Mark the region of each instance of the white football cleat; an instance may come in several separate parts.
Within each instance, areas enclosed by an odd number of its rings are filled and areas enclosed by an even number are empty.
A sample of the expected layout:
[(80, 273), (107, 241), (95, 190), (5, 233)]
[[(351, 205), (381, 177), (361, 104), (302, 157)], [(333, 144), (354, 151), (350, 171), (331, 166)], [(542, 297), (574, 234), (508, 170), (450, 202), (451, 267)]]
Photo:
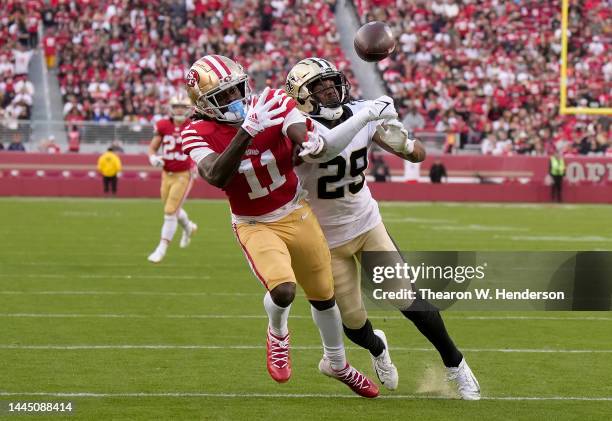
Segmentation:
[(389, 390), (396, 390), (398, 385), (398, 373), (397, 369), (392, 362), (390, 357), (388, 344), (385, 333), (381, 330), (376, 329), (373, 333), (383, 341), (385, 348), (381, 354), (377, 357), (375, 357), (370, 354), (372, 361), (373, 367), (381, 384)]
[(198, 225), (191, 221), (189, 223), (189, 230), (183, 230), (182, 236), (179, 244), (180, 248), (185, 248), (190, 244), (191, 238), (197, 231), (198, 229)]
[(158, 246), (153, 253), (151, 253), (148, 257), (148, 261), (152, 263), (158, 263), (162, 261), (166, 253), (166, 249), (160, 246)]
[(447, 368), (447, 377), (449, 381), (453, 381), (457, 385), (457, 390), (461, 398), (465, 400), (480, 400), (480, 387), (478, 382), (471, 370), (463, 358), (458, 367), (451, 367)]

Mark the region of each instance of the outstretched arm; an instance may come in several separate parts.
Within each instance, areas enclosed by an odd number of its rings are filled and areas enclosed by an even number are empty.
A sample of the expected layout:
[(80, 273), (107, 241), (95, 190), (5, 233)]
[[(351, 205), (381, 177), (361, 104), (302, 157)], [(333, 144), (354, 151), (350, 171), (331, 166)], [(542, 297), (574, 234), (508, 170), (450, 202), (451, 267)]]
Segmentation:
[(295, 143), (300, 145), (303, 149), (299, 154), (306, 162), (324, 162), (328, 161), (336, 156), (344, 150), (357, 134), (362, 129), (371, 121), (382, 120), (397, 118), (397, 114), (394, 108), (392, 99), (387, 96), (383, 96), (373, 101), (369, 101), (369, 104), (346, 121), (334, 128), (324, 135), (319, 134), (311, 123), (292, 124), (286, 131), (290, 139)]
[(424, 161), (426, 157), (426, 150), (419, 140), (410, 138), (407, 131), (399, 121), (392, 120), (382, 125), (378, 126), (372, 140), (385, 150), (405, 160), (415, 163)]

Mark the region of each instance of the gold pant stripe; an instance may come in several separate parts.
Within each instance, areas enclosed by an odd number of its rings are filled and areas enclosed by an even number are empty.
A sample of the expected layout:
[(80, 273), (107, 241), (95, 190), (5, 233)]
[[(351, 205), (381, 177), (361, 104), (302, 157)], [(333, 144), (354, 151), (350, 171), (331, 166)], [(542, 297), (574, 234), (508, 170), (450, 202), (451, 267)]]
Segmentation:
[(271, 289), (268, 286), (268, 285), (263, 277), (259, 272), (256, 267), (254, 262), (248, 251), (244, 245), (241, 241), (239, 236), (237, 232), (236, 224), (232, 224), (233, 230), (236, 236), (238, 242), (252, 271), (254, 274), (267, 290)]

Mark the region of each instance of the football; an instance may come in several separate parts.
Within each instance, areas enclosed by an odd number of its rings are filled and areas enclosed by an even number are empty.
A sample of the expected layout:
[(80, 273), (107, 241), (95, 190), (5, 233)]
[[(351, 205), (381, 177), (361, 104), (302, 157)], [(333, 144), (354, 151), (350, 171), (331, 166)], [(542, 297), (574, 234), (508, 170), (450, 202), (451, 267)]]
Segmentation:
[(395, 40), (389, 26), (383, 22), (379, 21), (375, 21), (364, 24), (357, 32), (354, 39), (354, 47), (356, 52), (361, 59), (368, 62), (377, 62), (389, 56), (395, 50)]

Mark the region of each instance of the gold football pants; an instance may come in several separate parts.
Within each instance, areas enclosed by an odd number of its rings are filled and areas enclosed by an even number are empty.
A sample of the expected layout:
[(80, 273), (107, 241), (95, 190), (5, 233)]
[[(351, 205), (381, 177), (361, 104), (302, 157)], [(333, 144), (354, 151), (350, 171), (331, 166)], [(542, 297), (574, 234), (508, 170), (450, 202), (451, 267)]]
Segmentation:
[[(343, 324), (350, 329), (357, 329), (363, 327), (367, 318), (367, 313), (361, 296), (361, 282), (358, 265), (361, 260), (361, 252), (366, 251), (396, 252), (397, 248), (388, 234), (382, 222), (374, 228), (364, 233), (347, 243), (335, 248), (331, 249), (332, 269), (336, 301), (341, 313)], [(401, 303), (393, 303), (400, 307), (406, 308), (411, 303), (402, 301)], [(401, 263), (401, 257), (398, 252), (396, 259), (392, 253), (389, 257)], [(397, 288), (396, 284), (391, 288)]]
[(241, 223), (234, 226), (235, 233), (253, 272), (266, 288), (271, 291), (279, 284), (287, 282), (297, 282), (303, 289), (308, 300), (324, 301), (332, 298), (334, 294), (329, 249), (317, 219), (307, 202), (301, 202), (302, 207), (294, 211), (287, 216), (277, 221), (268, 223)]
[(180, 209), (188, 195), (193, 183), (193, 179), (190, 171), (172, 172), (162, 171), (162, 181), (160, 190), (162, 202), (164, 205), (164, 213), (170, 215), (175, 214)]

